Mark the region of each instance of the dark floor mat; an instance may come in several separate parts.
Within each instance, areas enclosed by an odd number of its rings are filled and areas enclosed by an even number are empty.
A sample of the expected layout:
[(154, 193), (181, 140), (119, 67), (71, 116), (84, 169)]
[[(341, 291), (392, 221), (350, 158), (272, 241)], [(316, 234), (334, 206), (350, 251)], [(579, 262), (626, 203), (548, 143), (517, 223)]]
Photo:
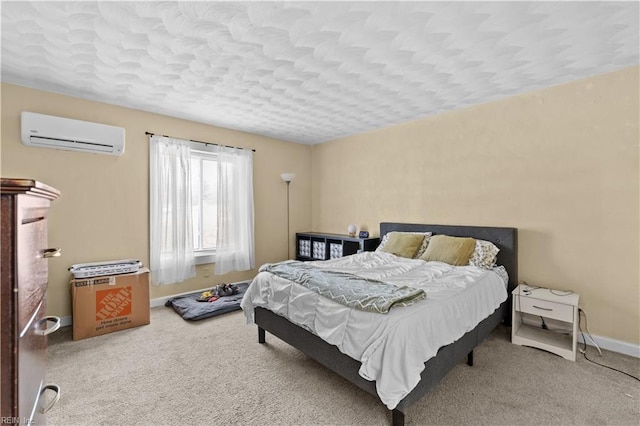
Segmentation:
[(183, 319), (195, 321), (215, 316), (240, 309), (240, 303), (250, 283), (243, 283), (233, 284), (238, 288), (239, 292), (232, 296), (224, 296), (213, 302), (198, 302), (197, 299), (201, 296), (201, 292), (176, 297), (169, 300), (164, 305), (173, 308)]

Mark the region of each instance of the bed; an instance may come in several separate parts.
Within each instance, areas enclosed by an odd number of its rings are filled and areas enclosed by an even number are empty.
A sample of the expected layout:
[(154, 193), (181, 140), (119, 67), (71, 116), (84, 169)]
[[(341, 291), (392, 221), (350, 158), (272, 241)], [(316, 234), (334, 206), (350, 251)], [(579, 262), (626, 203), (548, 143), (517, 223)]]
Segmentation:
[[(265, 343), (266, 331), (300, 350), (323, 365), (364, 390), (377, 396), (390, 409), (393, 426), (403, 425), (408, 407), (420, 399), (428, 392), (461, 360), (466, 357), (467, 365), (473, 365), (473, 349), (478, 345), (502, 322), (510, 322), (510, 294), (518, 280), (517, 261), (517, 230), (512, 228), (410, 224), (385, 222), (380, 225), (381, 242), (388, 232), (429, 232), (435, 235), (446, 235), (456, 237), (470, 237), (491, 242), (499, 248), (496, 264), (502, 265), (508, 274), (508, 283), (501, 281), (504, 300), (495, 308), (475, 313), (477, 318), (471, 326), (458, 324), (459, 309), (455, 314), (437, 312), (426, 314), (419, 301), (408, 307), (395, 307), (389, 311), (388, 320), (381, 314), (365, 317), (366, 313), (352, 309), (343, 316), (356, 324), (356, 330), (372, 326), (368, 323), (356, 322), (360, 317), (378, 321), (389, 321), (394, 325), (388, 327), (383, 322), (378, 328), (389, 328), (393, 331), (368, 341), (369, 348), (361, 354), (348, 343), (351, 338), (347, 331), (341, 331), (340, 341), (331, 336), (340, 328), (319, 328), (313, 330), (305, 321), (304, 312), (297, 317), (292, 312), (287, 319), (275, 303), (262, 305), (243, 299), (243, 306), (249, 322), (254, 321), (258, 326), (258, 342)], [(392, 353), (396, 353), (400, 336), (414, 332), (404, 330), (416, 328), (400, 321), (392, 322), (394, 318), (406, 316), (423, 321), (415, 315), (430, 315), (435, 318), (443, 317), (451, 327), (458, 330), (456, 340), (436, 347), (433, 353), (417, 353), (427, 361), (419, 363), (419, 369), (395, 366), (405, 364), (405, 360), (376, 364), (371, 359), (392, 359)], [(298, 286), (279, 277), (271, 277), (262, 272), (255, 279), (254, 299), (266, 298), (272, 289), (258, 290), (259, 280), (271, 279), (273, 286), (287, 284), (291, 291), (299, 292)], [(391, 262), (387, 268), (421, 268), (428, 263), (430, 267), (445, 268), (438, 262), (404, 260), (398, 264)], [(367, 262), (372, 258), (375, 262), (384, 263), (390, 255), (375, 256), (366, 254), (354, 255), (353, 262)], [(483, 285), (497, 287), (495, 273), (486, 273), (482, 278)], [(419, 350), (428, 351), (442, 338), (435, 332), (432, 341), (419, 346)], [(314, 323), (340, 320), (340, 309), (344, 308), (337, 308), (338, 315), (327, 318), (313, 318)], [(309, 299), (307, 293), (296, 293), (295, 301)], [(469, 285), (465, 292), (480, 291), (480, 285)], [(330, 305), (333, 310), (336, 304), (321, 297), (324, 305)], [(458, 268), (468, 273), (476, 273), (474, 268)], [(346, 259), (335, 263), (341, 265), (352, 260)], [(455, 322), (446, 316), (457, 317)], [(409, 361), (416, 363), (414, 355)], [(430, 297), (422, 303), (431, 302)]]

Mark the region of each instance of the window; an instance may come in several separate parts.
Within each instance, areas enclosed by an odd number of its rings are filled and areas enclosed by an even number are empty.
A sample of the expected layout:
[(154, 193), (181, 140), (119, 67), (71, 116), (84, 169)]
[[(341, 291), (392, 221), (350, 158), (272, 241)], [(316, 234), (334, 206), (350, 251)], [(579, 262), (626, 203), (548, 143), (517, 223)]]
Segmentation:
[(152, 271), (152, 284), (160, 285), (177, 283), (196, 276), (195, 264), (215, 263), (215, 274), (222, 275), (234, 271), (243, 271), (255, 268), (253, 181), (253, 154), (251, 150), (199, 143), (152, 134), (150, 154), (150, 264)]
[(217, 235), (217, 156), (209, 152), (191, 149), (191, 156), (192, 219), (194, 244), (194, 254), (196, 258), (196, 264), (211, 263), (215, 254)]

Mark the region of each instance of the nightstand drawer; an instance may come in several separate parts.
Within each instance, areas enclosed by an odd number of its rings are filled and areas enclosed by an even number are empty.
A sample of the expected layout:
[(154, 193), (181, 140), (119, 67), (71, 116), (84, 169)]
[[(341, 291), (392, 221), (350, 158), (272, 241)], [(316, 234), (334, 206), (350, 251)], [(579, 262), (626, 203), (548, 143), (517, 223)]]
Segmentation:
[(574, 307), (571, 305), (564, 304), (528, 297), (519, 296), (515, 302), (516, 304), (516, 310), (526, 313), (537, 315), (558, 320), (572, 323), (574, 319)]

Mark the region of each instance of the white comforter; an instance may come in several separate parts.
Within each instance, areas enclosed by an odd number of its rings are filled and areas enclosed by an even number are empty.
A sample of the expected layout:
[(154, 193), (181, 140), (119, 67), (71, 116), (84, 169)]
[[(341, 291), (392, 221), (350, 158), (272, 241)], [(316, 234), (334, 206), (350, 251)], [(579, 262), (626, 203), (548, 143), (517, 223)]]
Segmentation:
[(316, 267), (346, 272), (398, 285), (405, 285), (424, 289), (427, 295), (426, 299), (407, 307), (394, 307), (386, 314), (366, 312), (350, 308), (332, 301), (302, 286), (265, 272), (258, 273), (240, 303), (249, 323), (253, 323), (253, 311), (256, 306), (264, 307), (317, 335), (346, 354), (362, 363), (359, 373), (364, 379), (376, 381), (377, 392), (381, 400), (389, 409), (393, 409), (417, 384), (426, 361), (435, 356), (439, 348), (455, 341), (492, 313), (507, 297), (504, 281), (494, 272), (471, 266), (456, 267), (443, 263), (402, 258), (388, 253), (367, 252), (332, 260), (311, 262)]

